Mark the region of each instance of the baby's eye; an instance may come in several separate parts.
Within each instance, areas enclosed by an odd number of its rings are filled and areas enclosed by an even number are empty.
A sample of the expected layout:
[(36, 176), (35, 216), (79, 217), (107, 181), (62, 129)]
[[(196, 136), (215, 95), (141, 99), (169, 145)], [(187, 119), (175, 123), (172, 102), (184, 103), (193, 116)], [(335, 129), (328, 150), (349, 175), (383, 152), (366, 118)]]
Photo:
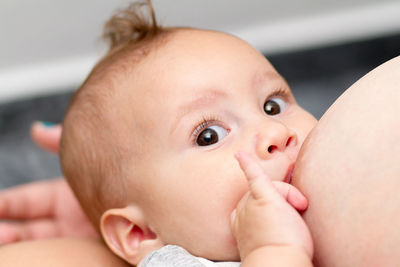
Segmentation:
[(274, 98), (272, 98), (266, 101), (264, 105), (264, 109), (265, 113), (271, 116), (273, 116), (279, 114), (284, 111), (286, 107), (286, 103), (283, 99), (276, 97)]
[(228, 134), (228, 130), (222, 127), (217, 125), (213, 125), (213, 126), (208, 127), (202, 131), (200, 133), (197, 138), (196, 143), (200, 146), (206, 146), (211, 145), (216, 143), (222, 139)]

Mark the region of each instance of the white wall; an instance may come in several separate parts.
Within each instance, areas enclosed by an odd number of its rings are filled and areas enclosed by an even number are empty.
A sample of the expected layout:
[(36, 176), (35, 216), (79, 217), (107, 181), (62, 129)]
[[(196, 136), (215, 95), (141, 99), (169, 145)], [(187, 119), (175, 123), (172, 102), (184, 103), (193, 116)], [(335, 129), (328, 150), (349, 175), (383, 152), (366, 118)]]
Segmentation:
[[(131, 1), (125, 0), (18, 0), (0, 0), (0, 102), (4, 101), (76, 87), (84, 78), (95, 61), (105, 50), (100, 40), (103, 22), (117, 9), (125, 6)], [(228, 31), (243, 38), (264, 52), (278, 52), (394, 33), (400, 33), (400, 1), (396, 0), (282, 0), (278, 1), (268, 0), (153, 0), (158, 19), (164, 25), (190, 26)]]

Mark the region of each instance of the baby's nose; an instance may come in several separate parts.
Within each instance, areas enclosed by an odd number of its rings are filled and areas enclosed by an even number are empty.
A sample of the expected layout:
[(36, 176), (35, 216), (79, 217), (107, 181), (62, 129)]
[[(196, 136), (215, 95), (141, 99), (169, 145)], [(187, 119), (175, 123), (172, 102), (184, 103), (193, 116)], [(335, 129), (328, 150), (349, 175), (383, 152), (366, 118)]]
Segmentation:
[(276, 121), (273, 125), (269, 125), (257, 133), (256, 140), (256, 151), (258, 156), (262, 159), (268, 159), (274, 156), (278, 152), (286, 153), (289, 147), (294, 147), (297, 143), (297, 136), (294, 131), (291, 130), (281, 123)]

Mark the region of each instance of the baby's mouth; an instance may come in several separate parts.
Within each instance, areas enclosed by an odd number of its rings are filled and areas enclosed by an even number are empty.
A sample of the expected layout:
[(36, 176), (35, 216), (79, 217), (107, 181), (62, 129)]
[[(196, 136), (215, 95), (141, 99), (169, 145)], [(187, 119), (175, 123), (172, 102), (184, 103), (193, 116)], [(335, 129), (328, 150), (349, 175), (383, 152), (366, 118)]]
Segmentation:
[(290, 184), (292, 180), (292, 175), (294, 167), (294, 163), (290, 163), (292, 164), (289, 164), (285, 177), (283, 181)]

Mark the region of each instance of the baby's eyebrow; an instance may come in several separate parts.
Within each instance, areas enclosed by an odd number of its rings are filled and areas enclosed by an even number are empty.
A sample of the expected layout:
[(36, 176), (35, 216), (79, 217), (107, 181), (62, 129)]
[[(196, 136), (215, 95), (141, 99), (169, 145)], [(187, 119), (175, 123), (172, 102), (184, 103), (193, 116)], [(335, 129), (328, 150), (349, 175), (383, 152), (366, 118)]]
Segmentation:
[(194, 94), (194, 98), (188, 102), (178, 107), (178, 110), (177, 114), (176, 119), (173, 123), (171, 129), (171, 133), (174, 131), (177, 126), (177, 125), (181, 118), (190, 113), (205, 107), (215, 105), (218, 101), (219, 103), (222, 99), (226, 99), (228, 96), (226, 92), (217, 90), (208, 90), (204, 92), (203, 93), (202, 91), (200, 96)]

